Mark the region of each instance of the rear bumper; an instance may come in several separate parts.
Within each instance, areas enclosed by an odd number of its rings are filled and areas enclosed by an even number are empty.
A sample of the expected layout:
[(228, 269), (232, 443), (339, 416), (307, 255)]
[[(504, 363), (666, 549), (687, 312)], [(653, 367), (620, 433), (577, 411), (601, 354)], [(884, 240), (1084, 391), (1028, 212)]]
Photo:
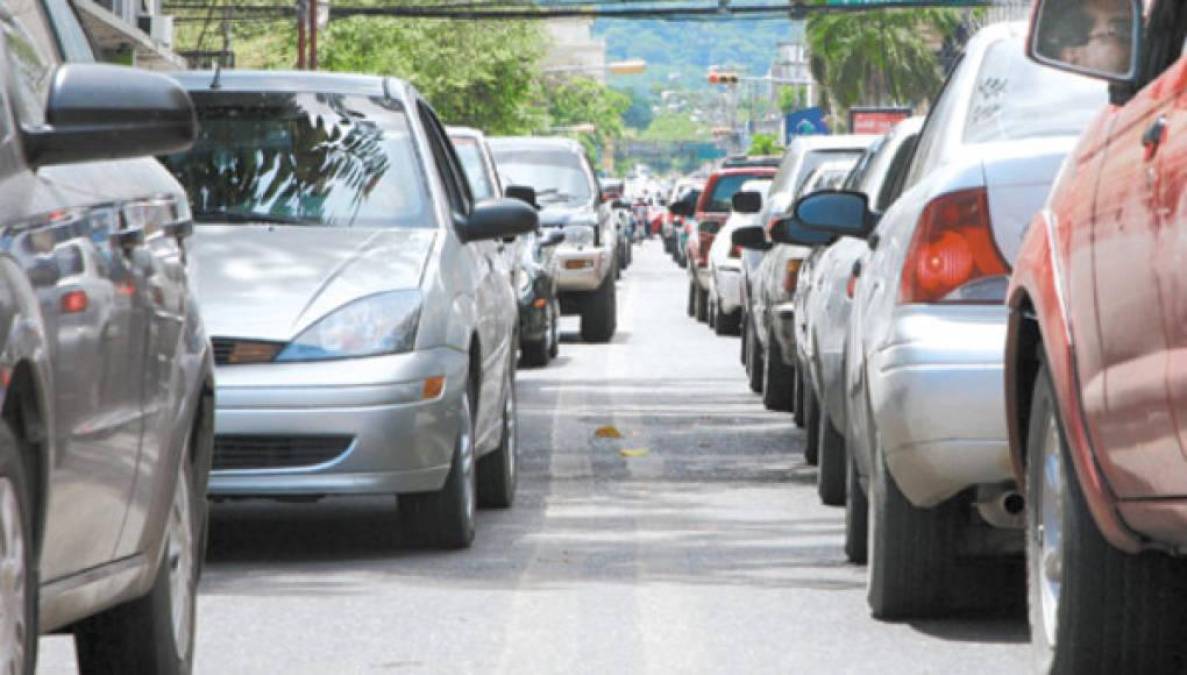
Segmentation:
[(741, 288), (742, 278), (741, 269), (719, 266), (715, 268), (714, 283), (719, 304), (719, 311), (726, 314), (731, 314), (741, 309), (742, 303)]
[(602, 248), (587, 248), (579, 249), (558, 247), (554, 254), (556, 265), (555, 277), (558, 291), (595, 291), (601, 284), (613, 259), (612, 252)]
[(1013, 480), (1005, 420), (1003, 359), (1007, 314), (1005, 306), (909, 306), (895, 309), (889, 343), (869, 356), (868, 368), (870, 395), (877, 428), (891, 474), (907, 498), (918, 507), (933, 506), (973, 485), (1000, 483)]

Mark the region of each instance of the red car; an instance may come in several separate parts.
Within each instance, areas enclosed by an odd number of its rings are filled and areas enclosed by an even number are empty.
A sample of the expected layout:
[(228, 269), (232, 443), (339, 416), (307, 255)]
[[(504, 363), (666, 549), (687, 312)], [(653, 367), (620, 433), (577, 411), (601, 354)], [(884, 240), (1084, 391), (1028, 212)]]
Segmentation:
[(1187, 107), (1187, 59), (1182, 56), (1187, 14), (1177, 0), (1038, 0), (1027, 50), (1035, 61), (1111, 82), (1112, 104), (1102, 111), (1067, 161), (1046, 208), (1035, 217), (1022, 244), (1008, 294), (1011, 312), (1006, 349), (1007, 418), (1015, 471), (1029, 501), (1027, 548), (1032, 640), (1042, 673), (1184, 672), (1187, 667), (1187, 560), (1177, 556), (1187, 553)]
[(691, 221), (687, 219), (684, 226), (687, 235), (686, 252), (690, 280), (688, 309), (700, 321), (707, 320), (709, 277), (708, 257), (714, 238), (731, 213), (733, 196), (747, 181), (757, 178), (772, 179), (777, 170), (774, 166), (750, 166), (745, 167), (721, 169), (711, 174), (697, 203), (694, 217)]

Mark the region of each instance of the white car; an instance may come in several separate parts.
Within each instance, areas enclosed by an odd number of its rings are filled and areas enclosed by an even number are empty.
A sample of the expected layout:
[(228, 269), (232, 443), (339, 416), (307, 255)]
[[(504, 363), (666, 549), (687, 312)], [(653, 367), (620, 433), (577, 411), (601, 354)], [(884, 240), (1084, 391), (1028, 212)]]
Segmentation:
[[(732, 233), (738, 228), (760, 224), (758, 213), (741, 213), (735, 209), (716, 236), (709, 252), (709, 325), (717, 335), (737, 335), (740, 331), (743, 310), (742, 279), (742, 250), (731, 242)], [(764, 199), (772, 183), (769, 179), (755, 179), (744, 183), (739, 192), (754, 193)]]

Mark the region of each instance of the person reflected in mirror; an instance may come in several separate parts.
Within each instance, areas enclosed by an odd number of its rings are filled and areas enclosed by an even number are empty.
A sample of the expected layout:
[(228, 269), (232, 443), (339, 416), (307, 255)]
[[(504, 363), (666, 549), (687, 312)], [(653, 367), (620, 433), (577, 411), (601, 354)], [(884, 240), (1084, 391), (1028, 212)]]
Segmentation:
[(1092, 71), (1114, 74), (1130, 73), (1133, 32), (1133, 15), (1129, 0), (1050, 0), (1044, 15), (1044, 28), (1041, 35), (1041, 52), (1062, 62)]

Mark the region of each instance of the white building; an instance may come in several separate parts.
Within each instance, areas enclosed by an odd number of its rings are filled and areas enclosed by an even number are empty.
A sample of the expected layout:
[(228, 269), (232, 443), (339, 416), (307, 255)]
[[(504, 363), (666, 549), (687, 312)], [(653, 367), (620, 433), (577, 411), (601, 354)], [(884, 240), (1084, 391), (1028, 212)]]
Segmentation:
[(562, 18), (545, 21), (545, 28), (549, 41), (549, 49), (542, 62), (544, 71), (561, 74), (570, 73), (584, 75), (604, 83), (606, 76), (606, 44), (604, 39), (594, 37), (592, 33), (593, 20), (589, 18)]
[(172, 17), (161, 13), (161, 0), (73, 0), (86, 29), (94, 41), (103, 59), (156, 70), (182, 69), (186, 67), (186, 61), (172, 51), (173, 29)]

